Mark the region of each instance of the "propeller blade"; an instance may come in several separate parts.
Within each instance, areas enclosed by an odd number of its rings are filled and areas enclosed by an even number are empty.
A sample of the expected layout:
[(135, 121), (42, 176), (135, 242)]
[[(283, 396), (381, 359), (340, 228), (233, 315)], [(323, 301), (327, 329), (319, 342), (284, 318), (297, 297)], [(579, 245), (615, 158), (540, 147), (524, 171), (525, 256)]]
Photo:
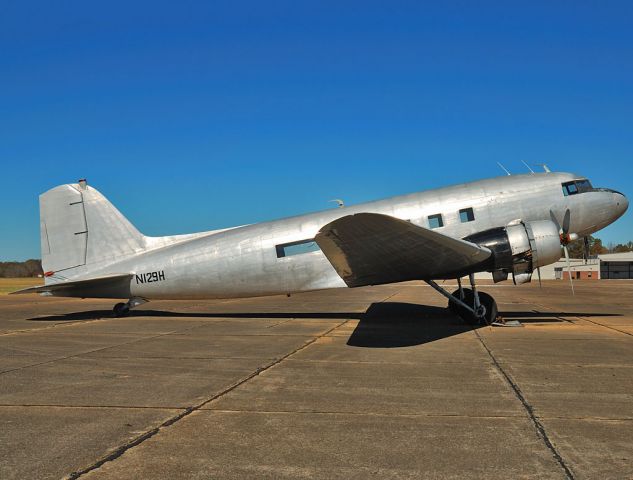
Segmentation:
[(559, 222), (556, 216), (552, 210), (550, 210), (550, 217), (552, 221), (556, 226), (558, 229), (559, 233), (562, 233), (562, 230)]
[(563, 246), (563, 247), (565, 255), (567, 267), (567, 270), (570, 282), (571, 289), (572, 291), (572, 295), (575, 295), (572, 277), (571, 274), (570, 261), (568, 249), (566, 245)]
[(562, 226), (563, 234), (566, 235), (569, 233), (570, 223), (570, 217), (571, 213), (569, 209), (568, 208), (565, 212)]
[(537, 271), (539, 286), (539, 288), (542, 288), (541, 274), (540, 267), (537, 267)]
[(590, 253), (589, 240), (589, 239), (586, 235), (584, 238), (584, 250), (585, 264), (587, 264)]

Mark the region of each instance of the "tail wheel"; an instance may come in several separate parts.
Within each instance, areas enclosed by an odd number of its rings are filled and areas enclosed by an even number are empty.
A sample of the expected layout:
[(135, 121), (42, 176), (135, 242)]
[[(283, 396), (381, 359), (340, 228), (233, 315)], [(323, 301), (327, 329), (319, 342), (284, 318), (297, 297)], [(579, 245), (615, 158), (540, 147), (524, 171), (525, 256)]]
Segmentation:
[(114, 306), (113, 311), (114, 315), (117, 317), (124, 317), (128, 315), (130, 310), (130, 309), (127, 303), (119, 303)]

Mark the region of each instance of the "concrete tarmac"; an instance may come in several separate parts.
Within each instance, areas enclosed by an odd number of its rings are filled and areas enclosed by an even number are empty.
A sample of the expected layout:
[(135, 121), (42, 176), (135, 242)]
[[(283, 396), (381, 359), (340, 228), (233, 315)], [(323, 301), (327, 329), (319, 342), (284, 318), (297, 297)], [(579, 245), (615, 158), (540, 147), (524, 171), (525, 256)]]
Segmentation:
[(481, 288), (496, 297), (501, 313), (509, 320), (521, 320), (522, 327), (468, 327), (446, 309), (446, 300), (430, 288), (417, 283), (310, 293), (285, 297), (208, 301), (157, 301), (141, 306), (127, 318), (111, 318), (112, 301), (0, 295), (0, 479), (27, 478), (137, 479), (151, 478), (347, 478), (633, 479), (633, 281), (579, 281), (572, 297), (567, 283), (552, 281), (539, 285), (488, 285)]

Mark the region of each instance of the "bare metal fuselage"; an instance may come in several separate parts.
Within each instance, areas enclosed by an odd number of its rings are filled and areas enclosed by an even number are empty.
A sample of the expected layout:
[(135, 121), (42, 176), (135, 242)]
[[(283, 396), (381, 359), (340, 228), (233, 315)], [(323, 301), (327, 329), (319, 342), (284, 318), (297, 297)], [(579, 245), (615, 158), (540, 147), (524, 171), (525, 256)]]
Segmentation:
[[(346, 286), (322, 252), (316, 251), (278, 258), (276, 245), (313, 238), (322, 226), (345, 215), (364, 212), (386, 214), (428, 229), (428, 216), (441, 213), (444, 225), (436, 231), (459, 238), (520, 219), (524, 221), (550, 220), (550, 209), (561, 219), (566, 208), (573, 212), (571, 230), (583, 236), (595, 232), (617, 219), (626, 208), (615, 208), (617, 192), (595, 191), (580, 195), (564, 196), (560, 184), (579, 177), (565, 172), (501, 177), (410, 194), (344, 208), (338, 208), (304, 215), (205, 234), (122, 258), (103, 267), (86, 265), (80, 276), (99, 276), (131, 272), (135, 274), (130, 287), (130, 296), (148, 299), (183, 299), (243, 297), (281, 294)], [(474, 221), (461, 223), (459, 209), (473, 208)]]

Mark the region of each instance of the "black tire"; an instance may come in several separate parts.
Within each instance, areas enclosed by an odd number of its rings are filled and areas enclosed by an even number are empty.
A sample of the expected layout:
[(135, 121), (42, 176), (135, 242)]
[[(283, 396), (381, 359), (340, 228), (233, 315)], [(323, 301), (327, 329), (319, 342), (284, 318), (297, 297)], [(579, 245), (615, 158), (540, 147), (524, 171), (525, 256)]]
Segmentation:
[[(453, 302), (449, 302), (449, 309), (454, 313), (458, 315), (466, 324), (473, 325), (477, 323), (478, 319), (468, 310), (461, 305)], [(462, 288), (464, 296), (465, 297), (461, 300), (465, 303), (470, 306), (474, 304), (474, 294), (472, 289), (466, 288)], [(459, 288), (452, 295), (457, 298), (460, 298)]]
[[(449, 300), (448, 307), (451, 312), (459, 315), (460, 309), (464, 309), (460, 305), (456, 303)], [(472, 290), (468, 288), (463, 288), (464, 296), (464, 300), (467, 304), (472, 304)], [(458, 289), (452, 293), (452, 296), (459, 299), (460, 297), (460, 290)], [(468, 299), (470, 294), (471, 298), (470, 303)]]
[(113, 311), (115, 317), (124, 317), (128, 315), (130, 310), (129, 306), (125, 303), (119, 303), (114, 306)]
[[(478, 292), (480, 304), (486, 308), (483, 317), (478, 317), (467, 309), (460, 305), (450, 301), (448, 307), (451, 311), (459, 316), (466, 324), (473, 325), (488, 325), (494, 322), (498, 314), (497, 305), (493, 297), (484, 292)], [(464, 297), (463, 301), (471, 307), (474, 303), (474, 294), (471, 288), (463, 288)], [(454, 297), (459, 298), (459, 289), (452, 293)]]
[(479, 292), (479, 296), (480, 302), (485, 308), (485, 313), (483, 317), (478, 320), (480, 324), (489, 325), (495, 321), (498, 315), (498, 311), (496, 302), (493, 297), (488, 294), (484, 292)]

